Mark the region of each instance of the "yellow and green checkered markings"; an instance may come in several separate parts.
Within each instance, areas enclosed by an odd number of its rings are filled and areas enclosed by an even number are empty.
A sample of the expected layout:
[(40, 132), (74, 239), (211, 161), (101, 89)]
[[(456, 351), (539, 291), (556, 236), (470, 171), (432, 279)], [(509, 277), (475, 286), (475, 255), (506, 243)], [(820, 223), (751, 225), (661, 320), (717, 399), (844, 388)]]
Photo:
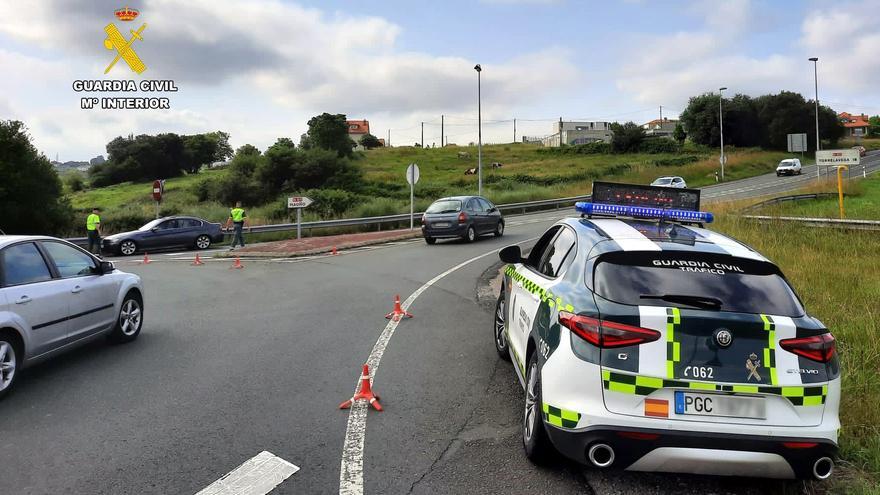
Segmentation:
[(561, 298), (546, 290), (523, 275), (517, 272), (513, 265), (508, 265), (504, 272), (514, 281), (522, 283), (523, 288), (529, 292), (538, 295), (543, 302), (547, 303), (549, 307), (570, 312), (574, 312), (574, 307), (570, 304), (565, 304)]
[(764, 325), (764, 330), (768, 332), (767, 345), (764, 349), (763, 353), (764, 367), (769, 370), (770, 376), (770, 384), (775, 385), (778, 383), (776, 365), (776, 329), (775, 324), (771, 316), (762, 314), (760, 315)]
[(580, 413), (563, 409), (544, 403), (543, 406), (543, 415), (546, 422), (558, 427), (571, 429), (576, 428), (581, 416)]
[(666, 328), (667, 348), (666, 374), (669, 379), (675, 378), (675, 365), (681, 361), (681, 352), (680, 343), (675, 340), (676, 333), (680, 328), (681, 320), (680, 309), (674, 308), (666, 308), (667, 316), (667, 324)]
[(703, 382), (692, 382), (680, 380), (674, 380), (612, 372), (608, 370), (602, 370), (603, 385), (606, 390), (635, 395), (648, 395), (662, 388), (673, 388), (722, 392), (757, 393), (783, 396), (796, 406), (819, 406), (825, 403), (827, 395), (827, 385), (807, 386), (788, 386), (784, 387), (751, 385), (726, 385)]

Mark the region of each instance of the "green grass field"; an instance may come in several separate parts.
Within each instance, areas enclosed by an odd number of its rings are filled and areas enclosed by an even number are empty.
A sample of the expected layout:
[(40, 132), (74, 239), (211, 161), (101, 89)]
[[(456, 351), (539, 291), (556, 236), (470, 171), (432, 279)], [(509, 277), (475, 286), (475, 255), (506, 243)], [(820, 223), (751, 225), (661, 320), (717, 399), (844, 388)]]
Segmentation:
[[(691, 187), (714, 183), (714, 173), (718, 166), (717, 153), (696, 148), (683, 153), (647, 154), (560, 155), (539, 152), (539, 147), (532, 145), (509, 144), (483, 146), (484, 180), (484, 195), (498, 204), (589, 194), (594, 178), (646, 183), (661, 175), (681, 175)], [(464, 174), (466, 169), (477, 166), (477, 147), (453, 147), (430, 149), (401, 147), (373, 150), (359, 154), (357, 161), (364, 171), (364, 180), (388, 192), (367, 197), (344, 213), (345, 217), (379, 216), (409, 211), (408, 188), (404, 177), (408, 163), (418, 163), (422, 177), (415, 189), (417, 211), (421, 211), (437, 198), (450, 195), (477, 193), (477, 176)], [(155, 204), (151, 198), (151, 183), (124, 184), (70, 194), (72, 204), (80, 216), (94, 206), (101, 207), (108, 232), (131, 228), (155, 216)], [(192, 214), (214, 221), (226, 221), (229, 206), (213, 202), (198, 202), (194, 187), (203, 179), (225, 174), (226, 170), (207, 170), (197, 174), (167, 180), (165, 198), (162, 204), (162, 214)], [(726, 174), (729, 179), (743, 178), (773, 171), (776, 164), (788, 154), (750, 149), (730, 150)], [(286, 210), (280, 201), (247, 209), (253, 225), (285, 221)], [(304, 221), (320, 219), (308, 209), (304, 213)], [(490, 167), (494, 161), (504, 165), (496, 170)], [(458, 158), (458, 152), (469, 153), (469, 158)], [(681, 165), (667, 164), (686, 160), (691, 162)]]
[[(847, 185), (846, 194), (844, 201), (845, 218), (854, 219), (876, 220), (880, 219), (880, 176), (874, 175)], [(839, 218), (839, 203), (837, 197), (815, 200), (806, 200), (764, 207), (754, 213), (758, 214), (821, 218)], [(812, 192), (825, 192), (836, 193), (836, 184), (826, 184), (820, 188), (812, 188)]]
[[(750, 245), (778, 264), (797, 290), (809, 313), (823, 321), (836, 337), (842, 372), (841, 433), (840, 439), (842, 464), (829, 488), (831, 493), (880, 493), (880, 408), (876, 399), (880, 396), (880, 278), (880, 258), (877, 254), (878, 236), (876, 232), (847, 231), (832, 229), (816, 229), (790, 224), (760, 224), (728, 215), (719, 215), (720, 219), (713, 229), (725, 233)], [(807, 493), (822, 493), (824, 484), (808, 484)]]

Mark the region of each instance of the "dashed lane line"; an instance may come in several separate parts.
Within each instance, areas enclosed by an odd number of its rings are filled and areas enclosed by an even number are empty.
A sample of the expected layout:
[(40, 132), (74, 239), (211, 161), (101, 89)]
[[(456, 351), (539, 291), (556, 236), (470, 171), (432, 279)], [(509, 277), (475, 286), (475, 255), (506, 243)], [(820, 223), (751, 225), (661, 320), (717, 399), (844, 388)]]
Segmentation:
[[(345, 439), (342, 452), (339, 491), (340, 495), (362, 495), (364, 487), (363, 474), (364, 448), (368, 403), (364, 401), (357, 401), (351, 407), (346, 429)], [(383, 330), (371, 351), (367, 363), (372, 374), (371, 381), (375, 379), (383, 354), (397, 327), (399, 322), (391, 319)], [(498, 252), (502, 248), (498, 248), (464, 261), (441, 273), (424, 284), (409, 296), (401, 305), (404, 311), (408, 310), (418, 297), (429, 288), (448, 275), (473, 262)], [(538, 236), (515, 243), (520, 244), (536, 240)], [(360, 384), (359, 379), (354, 391), (356, 395)]]

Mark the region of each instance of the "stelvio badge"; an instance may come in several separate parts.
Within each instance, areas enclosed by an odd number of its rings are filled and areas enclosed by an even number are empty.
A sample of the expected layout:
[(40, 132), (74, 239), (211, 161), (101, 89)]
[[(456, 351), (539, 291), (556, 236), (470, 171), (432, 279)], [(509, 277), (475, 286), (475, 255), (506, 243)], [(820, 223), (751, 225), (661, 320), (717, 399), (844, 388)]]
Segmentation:
[[(107, 37), (104, 41), (105, 48), (109, 50), (115, 50), (116, 56), (110, 63), (105, 70), (105, 75), (113, 68), (120, 59), (124, 60), (131, 70), (138, 74), (144, 72), (147, 68), (143, 62), (139, 57), (132, 46), (137, 39), (143, 41), (141, 34), (147, 26), (146, 22), (142, 26), (136, 30), (130, 29), (131, 38), (126, 40), (116, 26), (112, 22), (104, 28)], [(126, 7), (114, 12), (117, 18), (123, 21), (128, 22), (133, 20), (140, 14), (137, 10)]]

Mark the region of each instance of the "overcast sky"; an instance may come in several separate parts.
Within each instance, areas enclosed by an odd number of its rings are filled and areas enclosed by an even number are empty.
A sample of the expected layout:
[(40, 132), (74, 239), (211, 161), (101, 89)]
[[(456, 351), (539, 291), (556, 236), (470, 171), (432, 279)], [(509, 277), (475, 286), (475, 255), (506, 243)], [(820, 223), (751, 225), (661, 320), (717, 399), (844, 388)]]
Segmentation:
[[(476, 140), (476, 63), (482, 64), (483, 142), (505, 142), (513, 139), (512, 118), (517, 118), (517, 135), (547, 135), (554, 119), (632, 120), (641, 123), (657, 117), (662, 104), (665, 116), (674, 117), (686, 106), (688, 97), (727, 86), (730, 93), (761, 94), (791, 89), (813, 98), (813, 66), (806, 58), (819, 56), (819, 100), (839, 111), (880, 113), (880, 0), (846, 1), (648, 1), (502, 0), (421, 2), (404, 1), (132, 0), (126, 4), (140, 10), (140, 16), (130, 24), (116, 20), (112, 12), (127, 3), (96, 0), (43, 0), (31, 2), (0, 0), (0, 119), (20, 119), (28, 125), (38, 148), (53, 159), (84, 160), (105, 152), (105, 144), (118, 135), (165, 132), (192, 133), (222, 130), (229, 132), (234, 147), (250, 142), (263, 150), (280, 137), (299, 138), (311, 116), (326, 111), (369, 120), (373, 134), (385, 138), (390, 128), (392, 144), (411, 144), (420, 139), (420, 122), (425, 121), (425, 142), (440, 144), (440, 114), (446, 115), (448, 141), (462, 145)], [(71, 84), (76, 79), (173, 79), (180, 91), (169, 95), (172, 110), (82, 110)], [(104, 26), (112, 21), (126, 34), (147, 22), (142, 40), (132, 45), (148, 68), (141, 76), (121, 62), (105, 76), (103, 71), (115, 54), (104, 47)]]

